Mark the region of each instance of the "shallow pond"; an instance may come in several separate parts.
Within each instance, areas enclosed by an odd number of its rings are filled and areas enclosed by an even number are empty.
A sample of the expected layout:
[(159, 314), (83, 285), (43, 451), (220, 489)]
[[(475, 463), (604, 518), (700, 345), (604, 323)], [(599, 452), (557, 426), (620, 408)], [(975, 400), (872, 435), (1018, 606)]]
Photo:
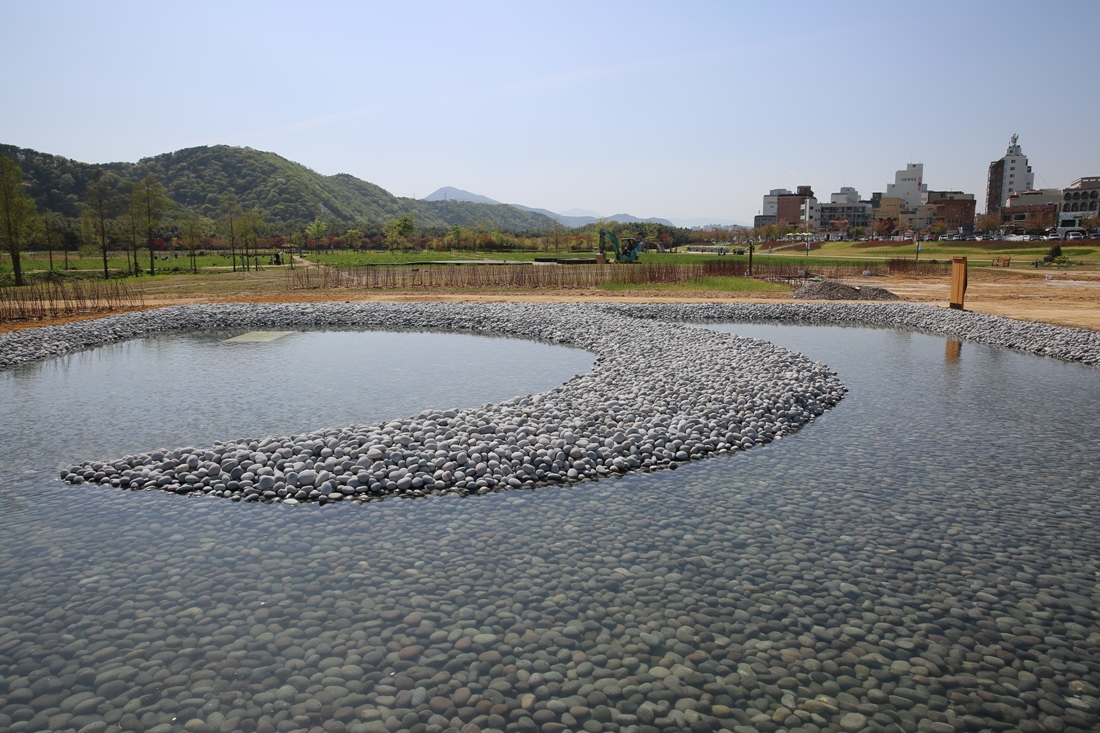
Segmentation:
[[(664, 471), (558, 489), (298, 508), (61, 485), (53, 471), (72, 460), (182, 444), (403, 416), (431, 407), (478, 403), (550, 387), (591, 364), (588, 354), (521, 342), (432, 334), (299, 334), (263, 344), (222, 344), (226, 334), (161, 338), (108, 347), (0, 374), (3, 421), (3, 460), (19, 472), (0, 493), (0, 726), (11, 730), (260, 731), (475, 733), (480, 730), (652, 733), (659, 731), (918, 731), (1095, 729), (1100, 708), (1100, 499), (1097, 495), (1100, 374), (1093, 369), (922, 335), (872, 329), (737, 325), (719, 328), (770, 340), (831, 364), (851, 391), (838, 407), (799, 433), (761, 448)], [(374, 339), (393, 339), (375, 370), (394, 369), (393, 379), (362, 381), (362, 360), (383, 350)], [(235, 356), (238, 348), (275, 347), (279, 355), (258, 369)], [(522, 351), (512, 359), (485, 354), (497, 347)]]
[(593, 355), (580, 350), (510, 338), (492, 338), (443, 333), (369, 332), (327, 330), (298, 332), (198, 332), (152, 337), (101, 347), (0, 372), (0, 396), (13, 409), (0, 416), (0, 454), (31, 473), (63, 467), (75, 461), (185, 445), (210, 445), (213, 440), (288, 434), (332, 426), (366, 424), (416, 414), (425, 409), (475, 406), (547, 389), (591, 368)]

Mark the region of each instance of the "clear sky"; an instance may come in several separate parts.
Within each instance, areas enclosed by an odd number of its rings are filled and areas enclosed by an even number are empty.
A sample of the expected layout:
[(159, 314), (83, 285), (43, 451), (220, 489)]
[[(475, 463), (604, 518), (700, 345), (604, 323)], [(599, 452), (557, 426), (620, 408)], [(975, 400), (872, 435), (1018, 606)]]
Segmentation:
[(864, 197), (881, 190), (907, 162), (922, 162), (930, 189), (960, 189), (977, 194), (982, 208), (988, 163), (1002, 155), (1015, 132), (1035, 171), (1037, 187), (1062, 187), (1078, 176), (1100, 175), (1096, 43), (1100, 1), (1033, 2), (967, 0), (888, 2), (448, 2), (67, 2), (1, 0), (0, 141), (91, 162), (128, 161), (196, 145), (229, 144), (273, 151), (325, 174), (348, 172), (403, 196), (423, 196), (447, 184), (502, 200), (559, 211), (578, 207), (599, 212), (675, 218), (708, 217), (750, 222), (766, 189), (810, 184), (821, 199), (842, 185), (856, 186)]

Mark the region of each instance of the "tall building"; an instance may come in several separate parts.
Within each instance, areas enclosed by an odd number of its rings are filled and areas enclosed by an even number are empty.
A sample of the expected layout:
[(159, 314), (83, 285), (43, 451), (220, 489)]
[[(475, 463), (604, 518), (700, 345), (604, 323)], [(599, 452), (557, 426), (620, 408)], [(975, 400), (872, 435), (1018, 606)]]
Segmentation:
[(903, 210), (914, 210), (925, 202), (921, 195), (927, 192), (927, 187), (923, 182), (923, 163), (914, 164), (910, 162), (904, 170), (897, 171), (895, 175), (895, 183), (888, 184), (884, 197), (901, 199)]
[(989, 167), (987, 180), (986, 213), (997, 213), (1003, 208), (1008, 197), (1017, 192), (1033, 190), (1034, 186), (1034, 174), (1018, 142), (1018, 135), (1013, 133), (1005, 155), (999, 160), (992, 162)]

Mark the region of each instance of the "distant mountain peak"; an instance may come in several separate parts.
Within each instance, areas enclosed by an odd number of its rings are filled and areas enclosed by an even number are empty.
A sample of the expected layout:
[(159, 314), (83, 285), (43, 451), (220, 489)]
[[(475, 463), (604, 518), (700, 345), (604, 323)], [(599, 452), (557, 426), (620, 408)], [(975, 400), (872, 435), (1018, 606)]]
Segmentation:
[[(508, 204), (524, 211), (544, 215), (568, 227), (579, 227), (602, 220), (615, 221), (624, 224), (653, 222), (672, 227), (670, 220), (654, 217), (644, 219), (623, 213), (608, 217), (603, 217), (592, 211), (576, 208), (561, 213), (557, 213), (544, 209), (515, 204)], [(482, 195), (445, 185), (423, 199), (427, 201), (455, 201), (502, 205), (502, 203)]]
[(425, 201), (452, 201), (491, 204), (498, 205), (502, 203), (485, 196), (460, 189), (450, 186), (445, 186), (438, 189), (424, 198)]

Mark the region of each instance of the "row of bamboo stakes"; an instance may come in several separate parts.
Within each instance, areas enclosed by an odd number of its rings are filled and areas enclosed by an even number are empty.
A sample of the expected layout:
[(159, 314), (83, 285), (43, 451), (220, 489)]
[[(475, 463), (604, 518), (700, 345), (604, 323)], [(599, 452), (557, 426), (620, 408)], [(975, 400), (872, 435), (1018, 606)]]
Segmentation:
[[(748, 276), (748, 264), (745, 260), (711, 261), (695, 264), (685, 264), (455, 265), (381, 266), (337, 269), (326, 267), (300, 268), (288, 273), (289, 289), (320, 289), (345, 288), (418, 290), (425, 289), (583, 290), (612, 285), (678, 284), (709, 277)], [(869, 268), (863, 265), (821, 267), (793, 264), (756, 264), (751, 275), (757, 279), (795, 283), (815, 276), (830, 279), (859, 277)], [(872, 268), (878, 275), (899, 272), (917, 274), (942, 274), (949, 265), (899, 260)]]
[(72, 280), (68, 281), (35, 283), (21, 286), (0, 286), (0, 323), (19, 321), (50, 319), (77, 315), (103, 313), (144, 308), (144, 300), (141, 292), (131, 288), (123, 281)]

